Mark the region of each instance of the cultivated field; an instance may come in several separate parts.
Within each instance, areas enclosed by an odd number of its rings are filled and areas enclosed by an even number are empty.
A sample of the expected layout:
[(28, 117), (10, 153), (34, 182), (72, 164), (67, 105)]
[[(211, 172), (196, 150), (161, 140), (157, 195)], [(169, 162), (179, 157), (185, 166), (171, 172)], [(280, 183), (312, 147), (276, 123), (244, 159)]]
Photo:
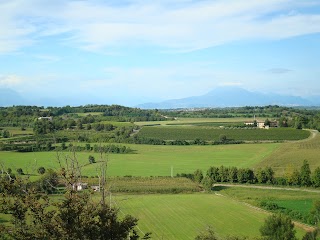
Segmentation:
[(247, 121), (249, 121), (252, 119), (244, 118), (177, 118), (176, 120), (160, 121), (155, 121), (139, 122), (135, 122), (135, 124), (139, 126), (152, 125), (164, 125), (162, 126), (169, 125), (190, 125), (197, 124), (216, 123), (226, 123), (230, 124), (239, 123), (243, 123)]
[[(167, 146), (162, 145), (158, 146), (148, 145), (133, 145), (127, 144), (131, 149), (136, 150), (131, 154), (115, 154), (103, 155), (103, 159), (108, 159), (108, 176), (123, 176), (127, 175), (138, 176), (171, 176), (171, 168), (173, 168), (173, 174), (182, 173), (193, 173), (197, 168), (205, 171), (211, 166), (236, 166), (240, 168), (253, 167), (279, 147), (279, 144), (273, 143), (264, 143), (262, 144), (219, 145), (210, 145), (200, 146), (196, 145), (186, 146)], [(25, 173), (37, 174), (36, 170), (40, 167), (58, 169), (57, 152), (30, 152), (26, 153), (12, 152), (0, 152), (0, 161), (6, 168), (10, 167), (14, 172), (18, 168), (22, 168)], [(98, 153), (86, 152), (79, 152), (75, 155), (83, 167), (82, 172), (83, 175), (96, 176), (99, 163), (89, 164), (88, 159), (89, 155), (93, 155), (98, 163), (100, 156)], [(60, 160), (68, 159), (74, 155), (69, 152), (58, 152)]]
[(286, 128), (255, 129), (220, 129), (209, 127), (199, 127), (195, 126), (183, 127), (178, 127), (170, 126), (172, 127), (154, 126), (150, 127), (145, 125), (138, 134), (139, 137), (149, 138), (153, 138), (167, 140), (192, 140), (199, 139), (209, 141), (218, 141), (220, 136), (225, 135), (228, 139), (232, 140), (251, 141), (266, 141), (270, 140), (272, 141), (295, 140), (299, 140), (307, 138), (310, 136), (310, 132), (308, 131)]
[(285, 175), (287, 171), (291, 172), (295, 168), (299, 169), (302, 164), (304, 160), (307, 160), (310, 166), (311, 170), (314, 170), (315, 168), (320, 166), (320, 158), (319, 160), (320, 152), (320, 134), (316, 132), (313, 136), (315, 137), (306, 140), (289, 143), (284, 143), (280, 144), (278, 148), (273, 152), (269, 155), (264, 158), (261, 162), (256, 165), (256, 167), (260, 167), (271, 166), (275, 170), (277, 175)]
[[(194, 239), (199, 232), (206, 229), (208, 226), (212, 226), (215, 232), (220, 236), (233, 235), (256, 237), (260, 235), (259, 230), (267, 214), (256, 210), (229, 198), (212, 194), (206, 194), (196, 193), (198, 194), (158, 195), (116, 195), (112, 197), (112, 205), (120, 207), (122, 214), (131, 214), (139, 219), (139, 227), (142, 232), (152, 232), (152, 239)], [(297, 228), (299, 238), (304, 234), (303, 230)]]

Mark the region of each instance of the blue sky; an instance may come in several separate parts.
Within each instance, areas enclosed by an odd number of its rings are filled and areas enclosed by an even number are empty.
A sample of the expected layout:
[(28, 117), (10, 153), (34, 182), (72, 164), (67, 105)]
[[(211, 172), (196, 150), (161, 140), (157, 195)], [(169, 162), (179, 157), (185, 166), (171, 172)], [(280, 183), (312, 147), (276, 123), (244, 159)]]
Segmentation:
[(36, 101), (40, 106), (48, 97), (63, 105), (71, 105), (95, 103), (133, 105), (140, 103), (200, 95), (220, 86), (237, 86), (253, 91), (270, 92), (300, 96), (320, 95), (320, 60), (320, 0), (253, 0), (213, 0), (209, 1), (175, 0), (150, 1), (134, 0), (123, 1), (67, 0), (46, 1), (40, 0), (0, 0), (0, 88), (12, 88), (26, 98)]

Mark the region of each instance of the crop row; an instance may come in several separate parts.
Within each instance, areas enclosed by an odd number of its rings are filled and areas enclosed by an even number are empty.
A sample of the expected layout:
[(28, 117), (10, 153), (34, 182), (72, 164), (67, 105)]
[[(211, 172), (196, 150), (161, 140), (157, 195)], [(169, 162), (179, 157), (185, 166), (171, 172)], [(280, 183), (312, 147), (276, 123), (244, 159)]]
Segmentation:
[(259, 129), (223, 129), (196, 127), (175, 127), (172, 126), (168, 127), (143, 127), (139, 133), (139, 137), (148, 138), (153, 138), (165, 140), (192, 140), (199, 139), (209, 141), (218, 141), (221, 135), (225, 135), (228, 139), (232, 140), (249, 141), (257, 141), (270, 140), (274, 141), (291, 140), (299, 140), (307, 138), (310, 134), (308, 131), (289, 128), (281, 128)]

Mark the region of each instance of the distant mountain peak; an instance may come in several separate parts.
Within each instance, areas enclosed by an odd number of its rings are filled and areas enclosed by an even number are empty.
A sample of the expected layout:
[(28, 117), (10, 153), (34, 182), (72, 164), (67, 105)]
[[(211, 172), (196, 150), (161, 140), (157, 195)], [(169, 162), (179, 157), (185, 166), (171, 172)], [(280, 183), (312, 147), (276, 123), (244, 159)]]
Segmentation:
[(306, 106), (315, 105), (313, 102), (308, 100), (301, 97), (284, 95), (274, 94), (266, 94), (257, 92), (249, 91), (240, 87), (236, 86), (223, 86), (214, 89), (205, 94), (201, 96), (197, 96), (189, 97), (181, 99), (177, 99), (167, 100), (162, 102), (156, 103), (149, 103), (138, 105), (138, 107), (142, 108), (151, 109), (155, 108), (162, 109), (186, 108), (207, 107), (230, 107), (253, 106), (275, 105), (298, 106)]

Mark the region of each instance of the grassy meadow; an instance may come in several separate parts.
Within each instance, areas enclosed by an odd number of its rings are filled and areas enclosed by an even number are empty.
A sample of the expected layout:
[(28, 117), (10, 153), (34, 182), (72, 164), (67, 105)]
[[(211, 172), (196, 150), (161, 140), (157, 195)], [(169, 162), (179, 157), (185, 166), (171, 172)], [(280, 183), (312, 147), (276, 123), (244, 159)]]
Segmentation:
[[(200, 146), (196, 145), (186, 146), (170, 146), (162, 145), (158, 146), (148, 145), (135, 145), (125, 144), (135, 151), (131, 154), (113, 154), (103, 155), (103, 159), (108, 159), (108, 176), (123, 176), (127, 175), (138, 176), (171, 176), (171, 168), (173, 168), (173, 174), (182, 173), (193, 173), (197, 168), (205, 171), (211, 166), (236, 166), (240, 168), (251, 167), (255, 166), (279, 147), (279, 143), (262, 143), (260, 144), (222, 145), (210, 145)], [(37, 174), (36, 170), (41, 166), (48, 168), (57, 169), (59, 165), (57, 159), (57, 153), (61, 160), (68, 159), (74, 155), (70, 152), (30, 152), (26, 153), (12, 152), (0, 152), (0, 161), (6, 168), (10, 167), (14, 171), (18, 168), (22, 168), (25, 173)], [(89, 164), (88, 159), (89, 155), (93, 155), (98, 163), (100, 156), (98, 153), (86, 152), (77, 152), (76, 156), (82, 168), (82, 174), (89, 176), (96, 176), (99, 163)]]
[(315, 168), (320, 166), (320, 133), (314, 133), (314, 137), (306, 140), (294, 142), (288, 142), (280, 144), (278, 148), (269, 155), (262, 159), (262, 161), (257, 164), (256, 167), (260, 167), (271, 166), (275, 170), (276, 174), (284, 176), (288, 171), (291, 172), (295, 168), (299, 169), (302, 164), (304, 160), (307, 160), (310, 166), (311, 170), (314, 170)]
[[(199, 232), (206, 229), (208, 226), (212, 226), (217, 235), (221, 236), (234, 235), (256, 237), (260, 235), (259, 230), (260, 226), (262, 225), (267, 214), (256, 210), (229, 198), (212, 194), (195, 193), (197, 194), (182, 194), (174, 195), (164, 194), (160, 195), (156, 194), (148, 195), (114, 195), (112, 198), (112, 205), (120, 207), (122, 214), (131, 214), (139, 219), (138, 225), (142, 232), (152, 232), (152, 239), (194, 239)], [(305, 232), (300, 229), (296, 229), (300, 238)]]

